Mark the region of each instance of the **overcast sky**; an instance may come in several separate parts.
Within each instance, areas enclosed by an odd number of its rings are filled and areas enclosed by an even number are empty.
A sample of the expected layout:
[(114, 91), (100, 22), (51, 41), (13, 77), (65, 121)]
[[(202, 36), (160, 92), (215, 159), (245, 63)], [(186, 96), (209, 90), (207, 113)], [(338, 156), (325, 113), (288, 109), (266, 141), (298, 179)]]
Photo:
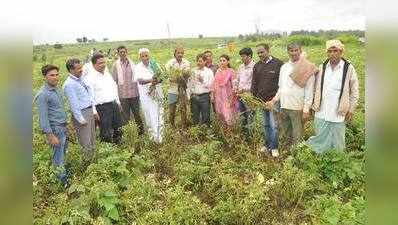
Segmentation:
[[(29, 5), (24, 9), (20, 9), (22, 15), (5, 24), (1, 25), (3, 29), (13, 29), (16, 24), (30, 30), (34, 43), (75, 42), (77, 37), (85, 36), (99, 40), (106, 37), (110, 40), (126, 40), (164, 38), (168, 38), (167, 25), (169, 23), (171, 37), (196, 37), (200, 34), (207, 36), (226, 36), (251, 33), (255, 32), (255, 23), (261, 31), (275, 30), (284, 31), (300, 30), (337, 29), (343, 30), (350, 29), (365, 29), (365, 5), (363, 0), (285, 0), (281, 1), (255, 0), (172, 0), (165, 1), (145, 0), (139, 1), (117, 0), (105, 1), (59, 0), (55, 1), (45, 0), (43, 1), (31, 1), (34, 8), (33, 15), (24, 18), (24, 11), (30, 11)], [(11, 12), (2, 12), (4, 17)], [(10, 4), (18, 4), (18, 1)], [(28, 23), (22, 25), (22, 21)]]

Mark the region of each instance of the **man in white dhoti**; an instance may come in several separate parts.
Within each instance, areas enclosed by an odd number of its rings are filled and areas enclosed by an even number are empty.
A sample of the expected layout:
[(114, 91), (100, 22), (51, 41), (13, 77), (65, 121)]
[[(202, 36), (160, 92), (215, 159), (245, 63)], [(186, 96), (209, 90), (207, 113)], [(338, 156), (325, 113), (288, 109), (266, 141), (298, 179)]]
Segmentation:
[(142, 109), (145, 118), (145, 122), (148, 129), (148, 133), (150, 134), (154, 141), (160, 143), (162, 140), (162, 136), (161, 136), (163, 124), (163, 113), (162, 102), (163, 96), (161, 86), (158, 80), (155, 75), (155, 69), (149, 59), (149, 49), (143, 48), (139, 50), (140, 63), (135, 66), (135, 75), (134, 80), (138, 82), (138, 87)]

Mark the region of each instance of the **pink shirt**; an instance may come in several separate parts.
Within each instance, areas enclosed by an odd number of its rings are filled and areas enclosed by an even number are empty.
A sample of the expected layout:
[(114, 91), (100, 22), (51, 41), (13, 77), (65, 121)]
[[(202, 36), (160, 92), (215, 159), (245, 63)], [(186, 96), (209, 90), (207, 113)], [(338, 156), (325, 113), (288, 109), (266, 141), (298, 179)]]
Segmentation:
[(248, 65), (242, 64), (239, 67), (237, 71), (237, 79), (234, 81), (235, 85), (234, 85), (237, 90), (239, 90), (250, 91), (251, 87), (253, 73), (253, 69), (255, 64), (253, 60), (251, 60), (251, 61)]

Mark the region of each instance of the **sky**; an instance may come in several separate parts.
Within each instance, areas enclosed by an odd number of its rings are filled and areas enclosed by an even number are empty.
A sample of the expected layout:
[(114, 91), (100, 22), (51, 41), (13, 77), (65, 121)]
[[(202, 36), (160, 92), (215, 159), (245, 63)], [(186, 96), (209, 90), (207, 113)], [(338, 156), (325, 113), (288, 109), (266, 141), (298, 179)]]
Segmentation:
[[(135, 1), (120, 0), (104, 1), (60, 0), (56, 1), (44, 0), (26, 2), (25, 7), (20, 7), (16, 13), (3, 10), (0, 19), (8, 19), (7, 23), (0, 25), (2, 32), (15, 29), (22, 30), (27, 34), (31, 34), (34, 44), (53, 43), (76, 43), (76, 38), (85, 36), (91, 39), (101, 40), (107, 37), (110, 41), (168, 38), (167, 24), (168, 24), (171, 38), (182, 37), (196, 37), (200, 34), (207, 36), (235, 36), (242, 34), (254, 33), (256, 25), (262, 31), (279, 31), (331, 29), (345, 30), (350, 29), (356, 29), (365, 30), (365, 2), (356, 0), (285, 0), (281, 1), (271, 0), (190, 0), (180, 1), (176, 0), (160, 1), (151, 0)], [(18, 5), (21, 0), (13, 0), (10, 4)]]

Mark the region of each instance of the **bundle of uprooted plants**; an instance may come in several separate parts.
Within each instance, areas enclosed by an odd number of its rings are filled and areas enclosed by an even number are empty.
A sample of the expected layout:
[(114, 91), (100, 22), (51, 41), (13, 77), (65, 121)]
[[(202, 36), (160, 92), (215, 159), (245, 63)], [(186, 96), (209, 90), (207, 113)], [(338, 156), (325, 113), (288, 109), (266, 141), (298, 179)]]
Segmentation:
[(259, 98), (254, 96), (251, 93), (245, 92), (238, 94), (238, 96), (249, 108), (253, 110), (260, 109), (264, 109), (265, 107), (265, 102)]

